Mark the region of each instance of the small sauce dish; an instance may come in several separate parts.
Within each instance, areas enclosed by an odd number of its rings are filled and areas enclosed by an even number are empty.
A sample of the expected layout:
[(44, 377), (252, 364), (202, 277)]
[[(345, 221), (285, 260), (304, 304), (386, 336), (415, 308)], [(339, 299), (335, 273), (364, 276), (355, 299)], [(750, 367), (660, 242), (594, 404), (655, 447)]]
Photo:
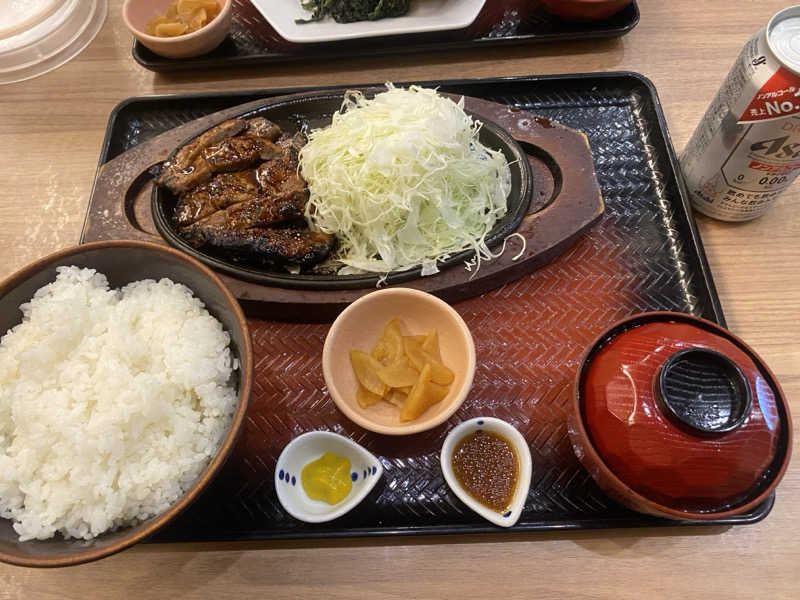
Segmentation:
[(158, 37), (147, 34), (147, 23), (158, 15), (165, 14), (172, 0), (125, 0), (122, 11), (125, 24), (136, 39), (154, 53), (167, 58), (189, 58), (208, 53), (221, 44), (228, 34), (232, 20), (232, 0), (216, 0), (221, 10), (217, 16), (197, 31), (173, 37)]
[[(529, 491), (532, 473), (532, 461), (529, 447), (525, 439), (519, 431), (507, 422), (493, 417), (476, 417), (460, 424), (450, 431), (444, 442), (440, 456), (442, 472), (448, 485), (458, 498), (471, 509), (492, 523), (501, 527), (511, 527), (517, 522), (522, 512)], [(508, 442), (516, 455), (517, 463), (517, 473), (516, 484), (510, 501), (503, 512), (496, 511), (475, 499), (459, 481), (453, 466), (453, 458), (459, 444), (470, 435), (483, 432), (496, 435)]]
[[(357, 443), (345, 437), (334, 433), (322, 431), (313, 431), (301, 435), (286, 445), (278, 459), (275, 470), (275, 486), (278, 498), (282, 506), (290, 515), (299, 520), (310, 523), (320, 523), (335, 519), (347, 513), (361, 502), (374, 487), (383, 474), (383, 467), (377, 458)], [(301, 474), (304, 467), (322, 456), (327, 452), (331, 452), (338, 456), (349, 460), (352, 489), (342, 501), (332, 505), (322, 501), (312, 500), (304, 490), (301, 479)]]

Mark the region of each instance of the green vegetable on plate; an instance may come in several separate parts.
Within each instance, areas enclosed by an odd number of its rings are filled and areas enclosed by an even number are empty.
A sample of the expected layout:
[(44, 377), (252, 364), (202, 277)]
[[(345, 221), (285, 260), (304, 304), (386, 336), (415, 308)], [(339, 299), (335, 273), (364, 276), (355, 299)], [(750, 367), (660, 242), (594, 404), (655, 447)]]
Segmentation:
[(507, 199), (511, 186), (510, 168), (502, 152), (483, 146), (478, 139), (480, 124), (464, 112), (462, 105), (440, 95), (434, 90), (412, 86), (405, 90), (387, 84), (388, 90), (370, 99), (356, 91), (347, 91), (341, 109), (335, 113), (329, 126), (310, 132), (308, 144), (300, 152), (300, 173), (308, 183), (310, 199), (306, 207), (306, 218), (312, 229), (336, 235), (339, 241), (339, 275), (369, 272), (382, 274), (422, 266), (422, 275), (437, 273), (438, 260), (463, 250), (474, 249), (476, 263), (494, 256), (484, 241), (494, 225), (507, 211)]
[(313, 14), (309, 19), (296, 19), (296, 23), (300, 24), (320, 21), (330, 15), (337, 23), (347, 23), (359, 21), (374, 20), (405, 15), (409, 10), (410, 0), (300, 0), (301, 7)]

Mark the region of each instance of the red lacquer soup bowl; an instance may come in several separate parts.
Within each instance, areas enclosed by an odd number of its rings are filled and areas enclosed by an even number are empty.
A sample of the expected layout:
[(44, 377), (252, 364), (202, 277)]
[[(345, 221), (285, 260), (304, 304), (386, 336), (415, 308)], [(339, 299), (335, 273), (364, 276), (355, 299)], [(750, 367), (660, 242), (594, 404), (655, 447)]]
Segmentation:
[(730, 332), (709, 321), (680, 313), (661, 312), (637, 315), (618, 323), (592, 343), (582, 362), (576, 379), (574, 410), (568, 421), (569, 434), (577, 456), (606, 493), (636, 511), (677, 519), (717, 519), (746, 511), (765, 500), (780, 480), (789, 461), (792, 431), (787, 403), (774, 376), (754, 351)]

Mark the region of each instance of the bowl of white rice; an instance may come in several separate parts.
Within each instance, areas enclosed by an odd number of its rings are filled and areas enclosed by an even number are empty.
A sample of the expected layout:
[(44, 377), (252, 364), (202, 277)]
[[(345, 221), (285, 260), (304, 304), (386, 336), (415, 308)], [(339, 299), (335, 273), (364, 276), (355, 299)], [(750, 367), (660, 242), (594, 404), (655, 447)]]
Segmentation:
[(219, 471), (231, 451), (244, 418), (252, 382), (253, 362), (249, 331), (241, 307), (219, 278), (200, 262), (168, 247), (137, 241), (109, 241), (82, 245), (57, 252), (23, 269), (0, 283), (0, 561), (27, 566), (64, 566), (96, 560), (123, 549), (153, 534), (187, 507)]

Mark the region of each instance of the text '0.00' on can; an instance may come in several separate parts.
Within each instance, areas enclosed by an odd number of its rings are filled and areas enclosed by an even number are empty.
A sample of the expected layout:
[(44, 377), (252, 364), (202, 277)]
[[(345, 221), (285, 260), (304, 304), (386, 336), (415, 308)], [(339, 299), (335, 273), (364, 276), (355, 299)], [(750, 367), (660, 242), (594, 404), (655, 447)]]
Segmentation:
[(767, 25), (747, 43), (681, 155), (680, 162), (694, 209), (710, 216), (725, 221), (745, 221), (761, 216), (800, 173), (800, 5), (782, 10), (774, 15)]

